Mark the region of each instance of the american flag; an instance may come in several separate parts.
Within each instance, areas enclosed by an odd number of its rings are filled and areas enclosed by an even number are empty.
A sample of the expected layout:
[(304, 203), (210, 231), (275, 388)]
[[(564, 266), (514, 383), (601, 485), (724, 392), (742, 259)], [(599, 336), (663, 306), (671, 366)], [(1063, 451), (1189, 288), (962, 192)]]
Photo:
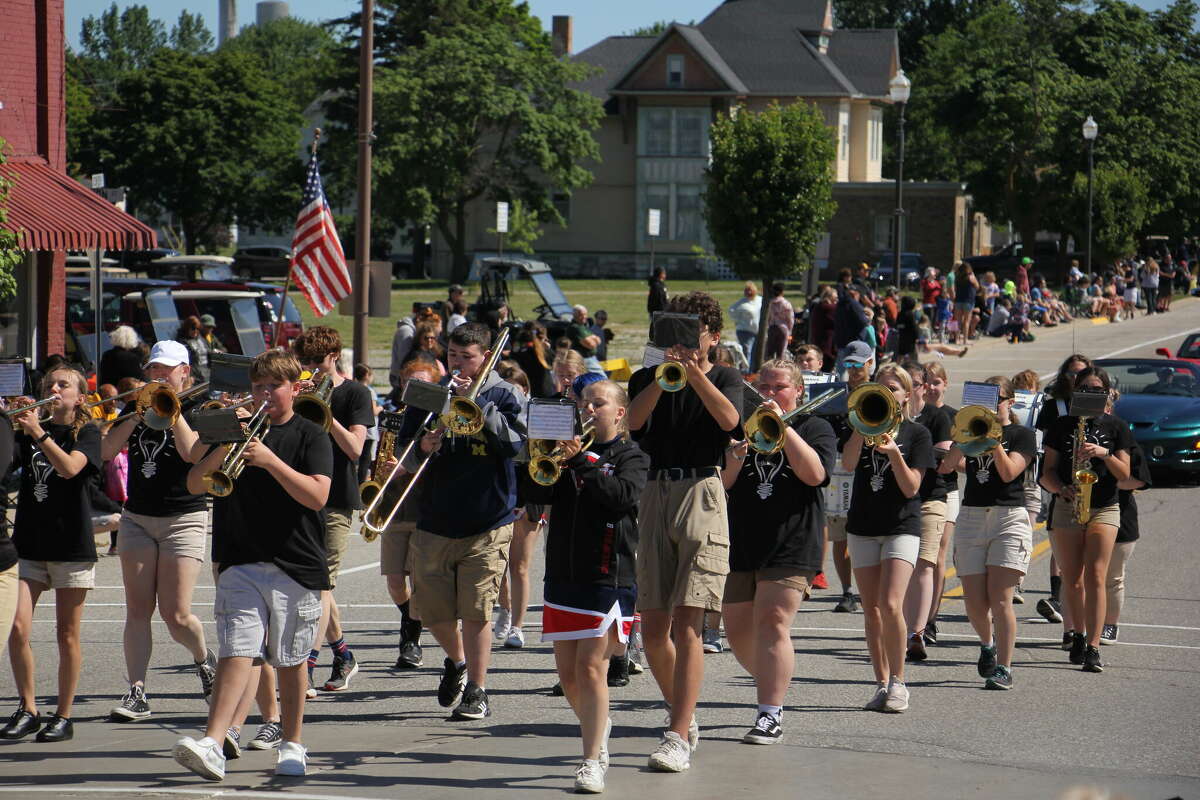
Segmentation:
[(291, 268), (292, 278), (318, 316), (324, 316), (341, 300), (351, 294), (351, 279), (329, 205), (324, 194), (315, 152), (310, 159), (304, 191), (302, 207), (298, 216), (292, 244), (293, 254)]

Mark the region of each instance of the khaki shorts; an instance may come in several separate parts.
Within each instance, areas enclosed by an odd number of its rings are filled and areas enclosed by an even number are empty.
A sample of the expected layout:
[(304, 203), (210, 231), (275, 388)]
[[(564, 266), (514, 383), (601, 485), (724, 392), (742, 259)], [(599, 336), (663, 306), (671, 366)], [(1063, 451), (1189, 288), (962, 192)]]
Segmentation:
[(1088, 522), (1082, 526), (1075, 522), (1073, 504), (1060, 497), (1055, 498), (1050, 528), (1054, 530), (1061, 530), (1071, 528), (1085, 528), (1093, 524), (1104, 524), (1119, 528), (1120, 524), (1120, 512), (1119, 505), (1115, 504), (1100, 508), (1093, 507)]
[(326, 526), (325, 544), (331, 589), (335, 588), (343, 558), (348, 548), (354, 511), (327, 507), (324, 509)]
[(921, 503), (921, 523), (920, 544), (918, 554), (919, 559), (936, 565), (946, 519), (946, 502), (932, 500)]
[(839, 542), (847, 540), (847, 517), (843, 516), (827, 518), (827, 540), (831, 542)]
[(214, 601), (219, 658), (242, 657), (265, 660), (275, 667), (294, 667), (305, 662), (316, 639), (321, 613), (321, 591), (306, 589), (272, 563), (256, 563), (231, 566), (219, 574)]
[(409, 560), (412, 567), (413, 590), (420, 602), (423, 622), (427, 625), (452, 622), (458, 619), (488, 623), (499, 592), (501, 580), (508, 564), (508, 547), (512, 537), (513, 523), (477, 535), (457, 540), (418, 529), (411, 537), (409, 545)]
[(394, 521), (385, 531), (380, 538), (381, 556), (381, 575), (404, 575), (412, 572), (410, 542), (416, 530), (416, 522)]
[(953, 561), (959, 576), (985, 574), (988, 567), (1001, 567), (1015, 570), (1025, 574), (1028, 568), (1032, 547), (1032, 531), (1025, 507), (987, 507), (963, 506), (956, 526)]
[(160, 555), (192, 558), (203, 562), (205, 555), (208, 514), (206, 510), (191, 512), (175, 516), (156, 517), (135, 513), (127, 510), (122, 513), (118, 536), (118, 548), (121, 553), (131, 553), (141, 550), (154, 550)]
[(1024, 499), (1024, 508), (1029, 512), (1037, 516), (1040, 512), (1042, 507), (1041, 492), (1041, 486), (1035, 481), (1026, 481), (1023, 487)]
[(800, 592), (803, 601), (811, 596), (811, 582), (816, 573), (789, 567), (769, 567), (752, 571), (731, 571), (726, 578), (723, 601), (726, 604), (754, 601), (758, 583), (775, 583)]
[(725, 492), (719, 476), (698, 479), (693, 478), (674, 481), (653, 479), (649, 481), (641, 495), (637, 560), (638, 608), (642, 610), (669, 610), (681, 606), (703, 608), (710, 611), (720, 611), (726, 575), (729, 571), (729, 540)]
[(0, 572), (0, 654), (2, 654), (8, 641), (17, 608), (19, 593), (19, 564), (14, 564), (7, 569)]
[(19, 559), (19, 579), (40, 583), (52, 589), (80, 588), (93, 589), (95, 584), (95, 562), (78, 562), (38, 561)]

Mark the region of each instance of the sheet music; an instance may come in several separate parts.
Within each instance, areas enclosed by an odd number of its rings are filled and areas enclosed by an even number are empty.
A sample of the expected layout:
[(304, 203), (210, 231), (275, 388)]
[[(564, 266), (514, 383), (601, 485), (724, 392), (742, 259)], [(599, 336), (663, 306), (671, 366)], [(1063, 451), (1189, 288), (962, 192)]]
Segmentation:
[(574, 405), (564, 403), (531, 401), (527, 407), (527, 435), (529, 439), (543, 439), (555, 441), (566, 441), (574, 438), (576, 429), (576, 409)]
[(0, 366), (0, 396), (9, 397), (23, 396), (25, 392), (25, 370), (23, 362), (2, 362)]
[(655, 346), (651, 344), (647, 344), (644, 352), (642, 366), (646, 368), (656, 367), (661, 364), (666, 360), (666, 350)]
[(1000, 387), (994, 384), (969, 381), (964, 383), (962, 398), (962, 406), (979, 405), (993, 412), (997, 411), (999, 400), (999, 391)]

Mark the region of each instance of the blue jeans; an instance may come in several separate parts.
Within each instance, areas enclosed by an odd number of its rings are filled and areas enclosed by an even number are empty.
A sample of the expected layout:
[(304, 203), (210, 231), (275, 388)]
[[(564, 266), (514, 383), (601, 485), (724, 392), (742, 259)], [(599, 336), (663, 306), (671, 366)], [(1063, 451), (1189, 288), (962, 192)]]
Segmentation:
[(753, 362), (753, 352), (757, 337), (757, 333), (748, 331), (736, 330), (736, 337), (748, 362)]

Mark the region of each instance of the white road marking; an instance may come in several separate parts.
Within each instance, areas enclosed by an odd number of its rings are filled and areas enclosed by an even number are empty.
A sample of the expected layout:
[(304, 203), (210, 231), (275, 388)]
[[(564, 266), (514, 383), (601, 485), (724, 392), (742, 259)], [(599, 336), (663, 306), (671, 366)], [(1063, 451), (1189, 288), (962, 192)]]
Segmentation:
[[(1139, 348), (1184, 336), (1187, 333), (1176, 332), (1155, 339), (1134, 344), (1100, 356), (1094, 357), (1093, 360), (1112, 358)], [(1044, 381), (1057, 375), (1057, 369), (1048, 373), (1039, 375), (1039, 381)]]

